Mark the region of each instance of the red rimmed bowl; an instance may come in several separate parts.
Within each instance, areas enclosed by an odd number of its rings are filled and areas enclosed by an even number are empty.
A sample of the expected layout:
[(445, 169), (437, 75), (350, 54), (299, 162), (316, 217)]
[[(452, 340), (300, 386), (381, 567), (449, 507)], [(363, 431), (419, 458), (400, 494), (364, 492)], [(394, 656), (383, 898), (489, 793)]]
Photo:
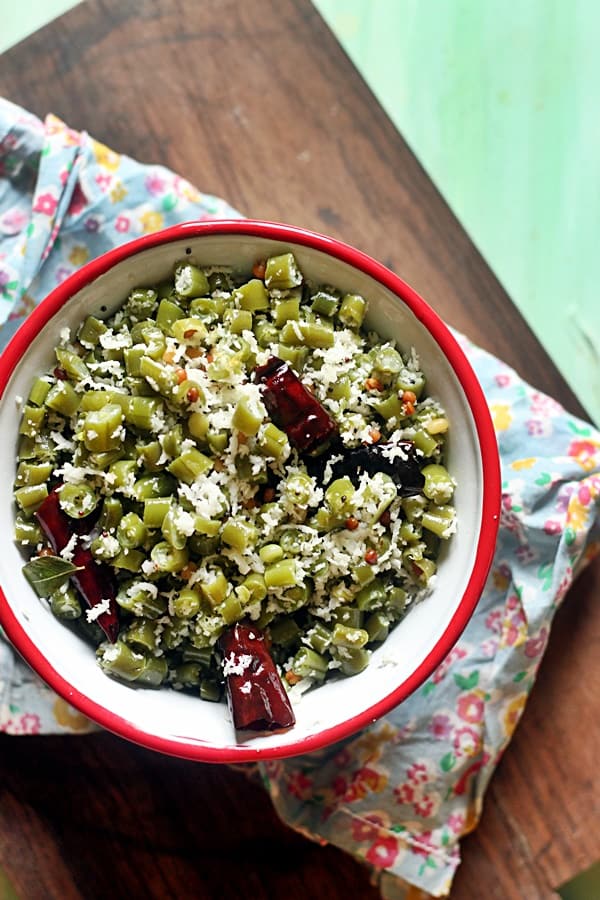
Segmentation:
[[(0, 621), (12, 643), (28, 663), (57, 693), (94, 721), (127, 739), (163, 752), (199, 760), (225, 763), (288, 756), (315, 750), (347, 736), (376, 720), (410, 695), (437, 667), (454, 645), (474, 611), (490, 567), (498, 529), (500, 486), (498, 450), (489, 411), (477, 378), (452, 334), (432, 309), (401, 279), (367, 255), (334, 239), (287, 225), (245, 220), (187, 223), (141, 238), (104, 254), (64, 281), (33, 311), (0, 358), (0, 432), (3, 436), (0, 499), (0, 530), (7, 540), (0, 561)], [(75, 329), (86, 315), (114, 313), (134, 286), (155, 284), (169, 276), (176, 262), (186, 257), (201, 265), (223, 264), (249, 270), (255, 260), (289, 250), (294, 253), (305, 276), (316, 282), (333, 284), (347, 292), (361, 293), (370, 300), (367, 324), (387, 339), (396, 339), (403, 350), (415, 346), (428, 380), (428, 392), (441, 400), (451, 423), (447, 449), (447, 466), (458, 482), (455, 498), (459, 531), (444, 547), (433, 592), (414, 608), (373, 654), (370, 665), (359, 676), (330, 682), (304, 695), (295, 708), (297, 724), (285, 733), (237, 738), (225, 704), (212, 704), (172, 690), (134, 689), (106, 677), (97, 665), (92, 648), (57, 621), (35, 595), (22, 574), (23, 557), (11, 539), (14, 515), (12, 488), (19, 424), (18, 397), (26, 396), (33, 376), (50, 368), (62, 328)]]

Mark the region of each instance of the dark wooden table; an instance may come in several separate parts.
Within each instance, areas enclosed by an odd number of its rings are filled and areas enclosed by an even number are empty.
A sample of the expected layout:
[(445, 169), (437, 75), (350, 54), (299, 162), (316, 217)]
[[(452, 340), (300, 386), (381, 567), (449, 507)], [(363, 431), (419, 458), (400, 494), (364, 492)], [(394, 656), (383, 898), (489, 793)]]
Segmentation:
[[(581, 415), (583, 410), (511, 302), (308, 0), (89, 0), (0, 57), (0, 93), (42, 116), (50, 111), (116, 149), (139, 159), (167, 164), (206, 191), (222, 195), (242, 211), (257, 217), (291, 222), (336, 235), (386, 262), (425, 296), (449, 322), (514, 366), (524, 377)], [(238, 898), (308, 900), (377, 897), (363, 869), (340, 851), (311, 843), (279, 824), (264, 793), (237, 772), (160, 757), (104, 733), (78, 738), (0, 739), (0, 862), (23, 900), (118, 898)], [(557, 885), (600, 857), (598, 749), (600, 745), (599, 687), (600, 568), (596, 565), (580, 579), (562, 608), (527, 713), (491, 785), (481, 826), (467, 841), (452, 897), (456, 899), (547, 900)]]

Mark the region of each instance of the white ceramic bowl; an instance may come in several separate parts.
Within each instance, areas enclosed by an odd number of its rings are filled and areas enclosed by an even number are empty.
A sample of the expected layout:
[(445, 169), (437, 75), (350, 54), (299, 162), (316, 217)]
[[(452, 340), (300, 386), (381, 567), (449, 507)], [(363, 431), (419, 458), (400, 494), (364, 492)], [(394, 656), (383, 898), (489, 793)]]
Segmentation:
[[(121, 736), (160, 751), (205, 761), (228, 762), (287, 756), (313, 750), (351, 734), (383, 715), (414, 691), (450, 651), (471, 616), (485, 582), (495, 546), (499, 507), (499, 468), (497, 446), (486, 402), (472, 369), (448, 329), (427, 304), (393, 273), (358, 251), (332, 239), (292, 227), (252, 221), (187, 223), (131, 242), (91, 262), (55, 289), (28, 318), (0, 359), (0, 473), (0, 532), (6, 537), (0, 561), (0, 621), (11, 641), (30, 665), (56, 691), (87, 716)], [(195, 697), (170, 690), (135, 689), (107, 678), (96, 664), (93, 649), (55, 619), (30, 588), (21, 571), (24, 560), (18, 547), (11, 541), (14, 513), (12, 493), (19, 422), (18, 397), (26, 396), (33, 376), (50, 368), (61, 328), (75, 329), (87, 314), (112, 314), (135, 285), (152, 285), (169, 276), (176, 262), (187, 257), (200, 264), (226, 264), (249, 270), (255, 259), (292, 250), (304, 274), (312, 280), (362, 294), (369, 299), (368, 324), (386, 338), (397, 338), (400, 348), (416, 347), (426, 374), (429, 393), (439, 397), (451, 421), (446, 464), (458, 483), (455, 498), (459, 531), (443, 549), (434, 590), (426, 600), (415, 606), (373, 655), (369, 667), (357, 677), (329, 682), (305, 695), (295, 708), (297, 724), (287, 732), (246, 737), (235, 734), (226, 705), (202, 702)]]

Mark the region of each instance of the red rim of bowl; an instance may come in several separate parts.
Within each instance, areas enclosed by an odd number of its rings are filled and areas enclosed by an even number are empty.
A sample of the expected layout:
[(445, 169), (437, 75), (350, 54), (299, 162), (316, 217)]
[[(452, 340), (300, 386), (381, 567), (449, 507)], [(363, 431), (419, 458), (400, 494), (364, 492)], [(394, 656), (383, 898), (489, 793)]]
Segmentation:
[(0, 621), (12, 643), (29, 664), (55, 692), (88, 717), (105, 728), (140, 745), (171, 755), (207, 762), (226, 763), (292, 756), (316, 750), (353, 734), (388, 712), (418, 688), (442, 661), (457, 641), (467, 624), (479, 599), (492, 562), (499, 522), (500, 500), (500, 468), (496, 438), (485, 396), (469, 362), (447, 326), (419, 295), (399, 277), (369, 256), (344, 243), (324, 235), (284, 224), (253, 220), (231, 219), (183, 223), (140, 238), (109, 251), (83, 267), (54, 289), (31, 313), (0, 356), (0, 400), (20, 359), (40, 331), (71, 297), (111, 268), (131, 256), (161, 244), (215, 234), (239, 234), (306, 246), (326, 253), (362, 271), (388, 288), (404, 302), (432, 335), (448, 359), (464, 391), (474, 419), (480, 449), (483, 479), (481, 525), (473, 569), (460, 603), (440, 639), (414, 672), (386, 697), (345, 722), (281, 747), (254, 748), (232, 745), (216, 748), (187, 738), (163, 737), (140, 730), (130, 722), (82, 694), (53, 668), (19, 623), (0, 588)]

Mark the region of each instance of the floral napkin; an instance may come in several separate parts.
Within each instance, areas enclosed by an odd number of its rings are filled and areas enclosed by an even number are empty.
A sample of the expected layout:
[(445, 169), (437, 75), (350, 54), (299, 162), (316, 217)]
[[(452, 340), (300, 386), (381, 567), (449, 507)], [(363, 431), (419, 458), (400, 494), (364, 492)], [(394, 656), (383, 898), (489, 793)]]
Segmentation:
[[(337, 845), (371, 866), (375, 877), (387, 899), (446, 895), (460, 860), (459, 840), (476, 826), (482, 810), (485, 789), (523, 711), (547, 643), (554, 614), (578, 571), (600, 550), (600, 434), (592, 426), (567, 414), (558, 403), (524, 383), (512, 369), (457, 335), (485, 390), (499, 439), (503, 476), (503, 505), (500, 532), (492, 570), (477, 610), (461, 639), (430, 679), (409, 699), (365, 731), (323, 751), (255, 767), (282, 819), (311, 839)], [(0, 98), (0, 348), (4, 345), (38, 301), (83, 263), (127, 239), (182, 221), (240, 216), (223, 201), (201, 193), (183, 179), (161, 166), (140, 164), (71, 129), (51, 114), (44, 122)], [(0, 638), (0, 729), (12, 735), (91, 731), (95, 726), (50, 691)]]

